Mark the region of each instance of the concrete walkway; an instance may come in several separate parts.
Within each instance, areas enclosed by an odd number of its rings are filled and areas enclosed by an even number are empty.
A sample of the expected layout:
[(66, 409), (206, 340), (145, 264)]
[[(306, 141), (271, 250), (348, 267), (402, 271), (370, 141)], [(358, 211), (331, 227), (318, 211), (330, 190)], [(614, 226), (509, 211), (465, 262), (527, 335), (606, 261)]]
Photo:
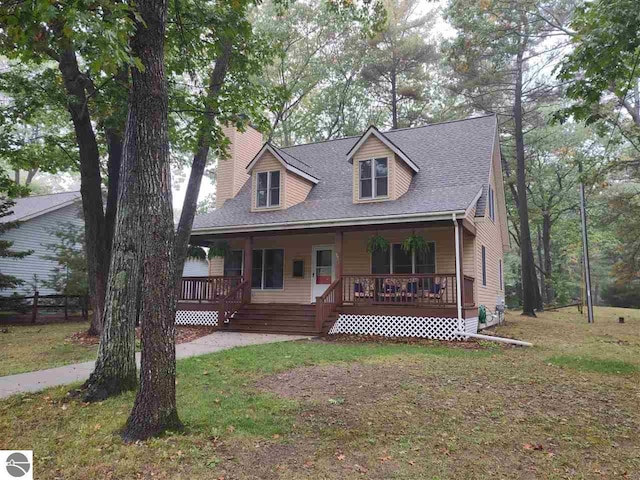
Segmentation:
[[(68, 384), (86, 380), (94, 369), (95, 361), (87, 362), (20, 374), (0, 377), (0, 398), (4, 398), (18, 393), (35, 392), (49, 387)], [(267, 334), (259, 334), (235, 332), (217, 332), (197, 339), (191, 342), (176, 345), (176, 355), (178, 359), (210, 353), (242, 346), (272, 343), (310, 338), (306, 336), (302, 336)], [(136, 360), (139, 368), (140, 362), (140, 353), (136, 353)]]

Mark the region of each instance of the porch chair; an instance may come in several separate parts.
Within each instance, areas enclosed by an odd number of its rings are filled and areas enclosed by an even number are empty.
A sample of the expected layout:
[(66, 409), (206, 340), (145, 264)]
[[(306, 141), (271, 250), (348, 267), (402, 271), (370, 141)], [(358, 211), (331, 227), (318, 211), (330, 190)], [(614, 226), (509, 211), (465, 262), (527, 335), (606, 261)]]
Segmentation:
[(434, 282), (429, 289), (430, 290), (425, 290), (425, 297), (435, 301), (439, 303), (442, 302), (444, 293), (445, 293), (447, 286), (447, 277), (435, 277)]

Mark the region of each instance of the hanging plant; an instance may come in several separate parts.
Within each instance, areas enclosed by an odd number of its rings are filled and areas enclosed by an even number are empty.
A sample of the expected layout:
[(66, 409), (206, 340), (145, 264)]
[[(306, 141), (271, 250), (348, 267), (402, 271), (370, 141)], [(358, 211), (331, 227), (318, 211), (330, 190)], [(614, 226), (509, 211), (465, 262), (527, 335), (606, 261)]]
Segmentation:
[(420, 253), (425, 253), (429, 251), (431, 247), (429, 243), (422, 236), (418, 235), (413, 232), (408, 238), (404, 240), (401, 246), (404, 252), (408, 254), (413, 252)]
[(206, 252), (205, 251), (202, 247), (193, 245), (189, 245), (187, 248), (187, 255), (186, 255), (188, 259), (202, 260), (206, 260), (207, 256)]
[(230, 249), (229, 245), (227, 241), (221, 240), (223, 241), (217, 241), (212, 244), (209, 249), (208, 259), (211, 259), (217, 257), (225, 257), (227, 253), (228, 253)]
[(367, 246), (367, 252), (370, 254), (377, 252), (381, 252), (388, 251), (390, 247), (389, 241), (379, 234), (375, 234), (368, 239)]

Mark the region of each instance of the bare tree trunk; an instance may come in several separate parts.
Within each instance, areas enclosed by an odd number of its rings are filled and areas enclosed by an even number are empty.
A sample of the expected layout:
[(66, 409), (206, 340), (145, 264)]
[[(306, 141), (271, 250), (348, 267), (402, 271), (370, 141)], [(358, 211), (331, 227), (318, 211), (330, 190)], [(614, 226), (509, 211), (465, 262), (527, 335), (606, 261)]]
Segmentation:
[(397, 93), (397, 78), (395, 72), (391, 72), (391, 93), (392, 115), (392, 129), (398, 129), (398, 116)]
[(179, 223), (177, 228), (175, 248), (174, 281), (176, 288), (176, 295), (179, 290), (180, 283), (193, 223), (197, 208), (197, 202), (201, 184), (212, 140), (211, 130), (215, 119), (215, 113), (209, 107), (214, 99), (218, 96), (225, 79), (232, 53), (232, 41), (228, 40), (223, 44), (222, 53), (217, 60), (210, 77), (207, 95), (205, 102), (205, 111), (204, 120), (200, 129), (197, 141), (197, 150), (194, 156)]
[(515, 125), (514, 133), (516, 146), (516, 172), (518, 196), (518, 211), (520, 227), (520, 244), (522, 279), (522, 290), (523, 310), (522, 315), (536, 317), (535, 309), (540, 297), (535, 269), (529, 222), (529, 217), (526, 184), (526, 163), (524, 147), (522, 100), (523, 60), (525, 46), (521, 45), (516, 62), (516, 77), (515, 94), (513, 110)]
[(543, 264), (543, 252), (542, 235), (541, 230), (539, 225), (536, 225), (537, 237), (537, 242), (536, 246), (538, 261), (539, 269), (539, 287), (540, 291), (543, 296), (543, 301), (546, 301), (546, 297), (545, 299), (544, 296), (546, 290), (545, 286), (546, 282), (544, 269)]
[(61, 40), (61, 51), (58, 64), (68, 96), (67, 108), (71, 115), (79, 151), (80, 162), (81, 191), (85, 228), (85, 237), (88, 266), (89, 288), (93, 311), (89, 334), (98, 335), (102, 330), (102, 315), (106, 285), (106, 275), (108, 260), (106, 253), (106, 242), (99, 151), (87, 104), (86, 90), (88, 79), (79, 70), (75, 51), (67, 40)]
[(141, 274), (142, 259), (139, 240), (142, 232), (138, 182), (139, 176), (139, 166), (136, 147), (135, 127), (137, 122), (134, 111), (130, 109), (127, 122), (127, 126), (119, 179), (116, 218), (104, 314), (104, 327), (101, 338), (95, 369), (83, 387), (85, 401), (101, 401), (108, 397), (136, 388), (137, 384), (135, 357), (135, 321), (138, 309), (138, 297)]
[(116, 218), (118, 197), (120, 172), (122, 163), (123, 147), (122, 133), (114, 128), (106, 128), (105, 135), (107, 140), (108, 154), (108, 182), (107, 199), (105, 215), (105, 230), (107, 239), (106, 251), (110, 259), (112, 249)]
[(138, 0), (135, 6), (141, 18), (131, 41), (132, 54), (142, 60), (144, 71), (133, 68), (130, 108), (136, 118), (135, 129), (136, 147), (141, 173), (139, 177), (142, 233), (140, 238), (144, 262), (143, 271), (142, 328), (142, 351), (140, 385), (133, 408), (122, 435), (125, 442), (145, 439), (167, 430), (181, 427), (176, 408), (175, 318), (176, 292), (173, 276), (175, 239), (171, 198), (168, 128), (168, 93), (164, 67), (164, 42), (168, 0)]

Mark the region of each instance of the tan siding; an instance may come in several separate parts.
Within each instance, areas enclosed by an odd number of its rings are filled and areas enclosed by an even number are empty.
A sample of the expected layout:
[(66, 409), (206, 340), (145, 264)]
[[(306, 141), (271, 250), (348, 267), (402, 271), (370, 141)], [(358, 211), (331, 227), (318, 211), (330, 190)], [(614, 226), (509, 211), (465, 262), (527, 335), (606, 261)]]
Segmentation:
[[(492, 311), (494, 310), (498, 297), (504, 297), (504, 291), (500, 288), (499, 281), (499, 261), (504, 262), (503, 255), (502, 238), (500, 226), (502, 209), (499, 206), (499, 201), (496, 197), (496, 218), (495, 223), (488, 217), (489, 207), (487, 204), (485, 217), (481, 218), (476, 218), (476, 230), (477, 230), (475, 251), (476, 255), (476, 284), (477, 299), (476, 303), (484, 305)], [(486, 286), (482, 286), (482, 245), (486, 250), (486, 262), (487, 282)], [(490, 185), (495, 190), (496, 181), (494, 173), (496, 169), (492, 169), (492, 175), (490, 179)]]
[(395, 190), (394, 194), (393, 199), (397, 199), (403, 195), (408, 191), (414, 172), (408, 167), (404, 161), (400, 159), (396, 156), (394, 161), (395, 165)]
[[(265, 211), (283, 209), (285, 204), (286, 193), (285, 170), (282, 165), (270, 152), (266, 151), (256, 163), (253, 168), (251, 174), (251, 190), (252, 200), (251, 211)], [(267, 208), (256, 208), (256, 197), (257, 173), (272, 171), (276, 171), (276, 170), (280, 171), (280, 184), (281, 188), (280, 195), (280, 206)]]
[(306, 180), (291, 172), (287, 171), (285, 177), (285, 189), (287, 193), (285, 204), (286, 208), (288, 208), (304, 201), (314, 185), (307, 180)]
[(229, 151), (228, 149), (229, 159), (218, 159), (216, 190), (216, 208), (220, 208), (227, 199), (235, 197), (249, 177), (246, 171), (246, 166), (260, 150), (262, 146), (262, 134), (249, 126), (245, 132), (239, 132), (233, 127), (224, 127), (223, 131), (225, 135), (230, 140)]
[(222, 276), (224, 272), (224, 259), (220, 257), (215, 257), (210, 260), (209, 265), (209, 276)]
[[(395, 192), (394, 175), (395, 168), (394, 153), (379, 140), (375, 136), (370, 136), (362, 145), (353, 156), (353, 199), (354, 203), (364, 203), (380, 201), (385, 201), (394, 197)], [(388, 191), (388, 198), (374, 199), (359, 199), (359, 161), (383, 157), (388, 158), (388, 166), (389, 170), (388, 174), (389, 180)]]

